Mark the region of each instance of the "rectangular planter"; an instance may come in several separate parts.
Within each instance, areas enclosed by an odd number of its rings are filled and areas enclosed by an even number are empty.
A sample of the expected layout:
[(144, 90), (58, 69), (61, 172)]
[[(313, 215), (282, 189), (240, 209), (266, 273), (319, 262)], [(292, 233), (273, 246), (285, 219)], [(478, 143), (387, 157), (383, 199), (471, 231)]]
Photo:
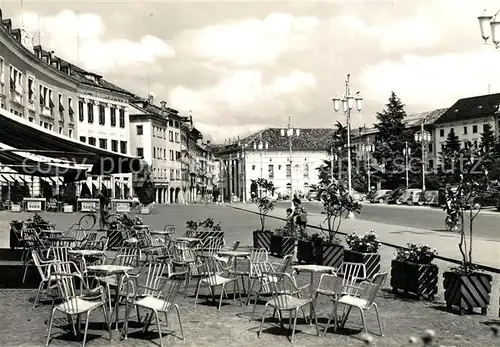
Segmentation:
[(468, 313), (473, 313), (474, 308), (481, 308), (481, 315), (486, 315), (488, 304), (489, 306), (491, 288), (492, 276), (488, 274), (480, 273), (475, 273), (467, 275), (459, 274), (449, 271), (443, 273), (444, 279), (443, 285), (444, 287), (444, 295), (448, 313), (451, 312), (454, 306), (458, 308), (461, 316), (462, 316), (467, 308)]
[(66, 213), (72, 213), (73, 211), (73, 205), (64, 205), (63, 208), (63, 212)]
[(344, 253), (345, 251), (343, 245), (333, 244), (322, 244), (322, 251), (321, 256), (317, 264), (320, 265), (329, 266), (339, 268), (344, 260)]
[(297, 249), (297, 259), (299, 263), (312, 264), (316, 264), (316, 258), (314, 250), (314, 246), (312, 242), (308, 241), (300, 240), (298, 240)]
[(21, 212), (21, 205), (17, 204), (12, 204), (11, 207), (11, 212)]
[(271, 237), (272, 233), (271, 232), (267, 230), (263, 231), (259, 230), (257, 230), (253, 232), (253, 248), (256, 249), (264, 249), (268, 252), (270, 252), (271, 242)]
[(140, 214), (147, 215), (151, 213), (149, 212), (151, 212), (149, 207), (141, 207)]
[[(366, 270), (366, 278), (369, 279), (373, 278), (374, 275), (380, 272), (380, 255), (377, 253), (363, 253), (346, 249), (344, 251), (344, 257), (343, 262), (348, 262), (365, 264)], [(358, 277), (362, 277), (362, 274), (359, 274)]]
[(271, 235), (271, 242), (270, 253), (282, 259), (285, 255), (293, 254), (295, 243), (295, 238), (279, 236), (280, 235)]
[(434, 264), (419, 264), (408, 262), (393, 260), (391, 263), (391, 279), (390, 283), (392, 288), (393, 293), (397, 294), (401, 290), (405, 295), (412, 294), (418, 296), (419, 300), (425, 297), (432, 301), (434, 300), (434, 296), (438, 291), (438, 267)]
[(224, 237), (224, 232), (222, 231), (194, 231), (191, 237), (196, 238), (201, 240), (201, 248), (203, 249), (207, 248), (209, 242), (209, 238), (219, 238), (223, 243)]

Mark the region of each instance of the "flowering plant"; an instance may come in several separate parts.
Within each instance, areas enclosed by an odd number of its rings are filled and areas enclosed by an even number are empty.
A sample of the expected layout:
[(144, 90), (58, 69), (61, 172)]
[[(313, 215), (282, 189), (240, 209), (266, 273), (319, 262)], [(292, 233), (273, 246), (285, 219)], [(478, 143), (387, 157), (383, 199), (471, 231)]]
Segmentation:
[(419, 245), (408, 243), (406, 248), (398, 248), (396, 255), (395, 260), (400, 261), (410, 262), (420, 264), (430, 264), (437, 255), (436, 249), (432, 249), (427, 245)]
[(362, 236), (358, 235), (355, 231), (350, 234), (346, 236), (346, 242), (351, 251), (356, 251), (362, 253), (376, 253), (381, 243), (377, 241), (377, 235), (372, 229), (371, 231)]

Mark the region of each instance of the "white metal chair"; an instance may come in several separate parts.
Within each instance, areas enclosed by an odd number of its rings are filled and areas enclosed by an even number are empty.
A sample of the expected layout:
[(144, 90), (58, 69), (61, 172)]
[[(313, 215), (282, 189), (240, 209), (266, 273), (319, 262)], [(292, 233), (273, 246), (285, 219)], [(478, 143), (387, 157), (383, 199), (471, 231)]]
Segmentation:
[[(360, 311), (364, 330), (367, 335), (368, 333), (364, 311), (368, 310), (374, 307), (376, 314), (381, 336), (383, 336), (383, 331), (380, 319), (377, 305), (374, 301), (379, 290), (384, 283), (387, 277), (387, 273), (377, 273), (371, 281), (362, 282), (358, 285), (344, 285), (342, 291), (349, 294), (342, 295), (335, 303), (333, 315), (334, 316), (335, 332), (338, 325), (338, 318), (337, 313), (338, 305), (340, 304), (348, 306), (348, 312), (344, 316), (341, 327), (344, 326), (348, 316), (352, 307), (358, 308)], [(327, 323), (326, 330), (331, 320), (331, 316)]]
[[(272, 297), (271, 299), (267, 301), (262, 318), (258, 336), (261, 337), (266, 312), (269, 306), (272, 307), (280, 313), (280, 319), (282, 316), (282, 311), (289, 311), (289, 324), (292, 331), (291, 342), (293, 343), (294, 339), (298, 313), (299, 308), (302, 311), (305, 317), (304, 307), (310, 305), (313, 311), (313, 314), (315, 318), (316, 332), (319, 337), (319, 332), (316, 314), (314, 314), (315, 307), (312, 304), (313, 299), (309, 297), (307, 298), (300, 298), (292, 295), (291, 293), (299, 292), (299, 288), (297, 286), (294, 278), (289, 273), (264, 272), (263, 276), (265, 283), (269, 286)], [(293, 317), (293, 328), (292, 325), (292, 315)]]
[(143, 296), (136, 295), (133, 300), (133, 306), (151, 311), (151, 314), (146, 316), (144, 323), (144, 327), (143, 332), (146, 332), (151, 321), (155, 316), (157, 325), (160, 342), (160, 346), (163, 346), (162, 334), (159, 314), (163, 313), (165, 316), (166, 323), (168, 323), (168, 319), (167, 314), (173, 309), (175, 309), (178, 318), (180, 333), (181, 334), (180, 339), (184, 341), (184, 336), (179, 306), (175, 302), (180, 287), (183, 281), (181, 276), (186, 274), (184, 273), (180, 274), (170, 274), (168, 278), (162, 277), (157, 280), (156, 284), (153, 283), (153, 287), (149, 288), (148, 287), (149, 295)]
[[(63, 301), (60, 305), (54, 306), (50, 314), (48, 332), (46, 346), (50, 344), (50, 339), (53, 322), (56, 311), (62, 312), (70, 317), (75, 316), (79, 317), (82, 314), (86, 314), (85, 328), (82, 347), (85, 346), (88, 328), (89, 315), (96, 309), (100, 307), (103, 311), (105, 322), (109, 332), (109, 338), (111, 341), (111, 330), (108, 323), (107, 314), (104, 297), (102, 291), (98, 300), (86, 300), (80, 291), (78, 295), (77, 287), (74, 281), (78, 278), (83, 286), (85, 283), (83, 279), (80, 275), (75, 273), (56, 272), (52, 274), (56, 280)], [(65, 269), (61, 268), (57, 269), (57, 263), (55, 266), (56, 271), (62, 271)], [(76, 336), (77, 331), (73, 324), (73, 331)], [(102, 287), (96, 289), (101, 291)]]

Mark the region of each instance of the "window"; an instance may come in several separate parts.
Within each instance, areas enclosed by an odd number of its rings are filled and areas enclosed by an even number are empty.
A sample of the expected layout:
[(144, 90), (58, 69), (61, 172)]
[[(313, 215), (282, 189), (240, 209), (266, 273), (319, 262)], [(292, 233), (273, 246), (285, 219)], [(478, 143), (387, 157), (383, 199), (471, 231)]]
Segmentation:
[(486, 127), (488, 124), (483, 124), (483, 132), (484, 132)]
[[(34, 101), (35, 93), (35, 88), (34, 81), (32, 78), (28, 78), (28, 100), (32, 102)], [(0, 70), (0, 78), (2, 74)], [(1, 80), (3, 83), (3, 78)], [(1, 66), (0, 68), (1, 70)]]
[(59, 132), (59, 134), (63, 134), (63, 127), (60, 126), (58, 130)]
[(444, 137), (445, 135), (444, 129), (440, 129), (440, 137)]
[(144, 154), (143, 152), (143, 148), (137, 148), (136, 153), (137, 156), (141, 158), (145, 157), (142, 155)]
[(86, 141), (86, 137), (84, 136), (80, 136), (80, 142), (81, 142), (85, 143)]
[(169, 126), (172, 127), (174, 126), (173, 120), (170, 119), (169, 122)]
[(92, 103), (88, 103), (87, 105), (88, 111), (87, 109), (88, 117), (88, 123), (92, 124), (94, 121), (94, 105)]
[(0, 84), (3, 85), (4, 83), (4, 78), (5, 62), (3, 58), (1, 56), (0, 58)]
[(153, 158), (156, 158), (156, 147), (153, 147)]
[(178, 143), (179, 143), (179, 133), (175, 133), (175, 142)]
[(173, 131), (169, 131), (169, 141), (172, 142), (173, 142)]
[(136, 127), (136, 131), (137, 135), (143, 135), (143, 126), (141, 125), (137, 125)]
[(169, 150), (169, 155), (170, 161), (174, 161), (174, 152), (173, 150)]
[(16, 69), (15, 67), (11, 65), (10, 68), (10, 90), (17, 93), (22, 95), (23, 93), (23, 75), (20, 70)]
[(286, 178), (290, 178), (291, 176), (291, 164), (287, 164), (286, 167)]
[(305, 178), (309, 178), (309, 168), (308, 164), (304, 164), (303, 173), (303, 177)]
[(179, 180), (180, 178), (180, 170), (178, 169), (176, 169), (176, 180)]
[(79, 101), (78, 104), (78, 111), (79, 121), (82, 122), (84, 121), (84, 103), (83, 101)]
[(473, 130), (472, 131), (473, 133), (477, 133), (478, 131), (477, 125), (473, 125)]
[(181, 159), (181, 152), (180, 151), (176, 151), (176, 161), (180, 161)]
[(467, 135), (467, 126), (464, 126), (463, 129), (463, 134), (466, 135)]
[(95, 146), (96, 144), (96, 138), (92, 137), (89, 137), (88, 140), (89, 144)]
[(156, 137), (156, 129), (157, 129), (154, 125), (152, 128), (152, 136), (155, 137)]
[(52, 108), (53, 106), (52, 95), (52, 91), (47, 87), (43, 85), (39, 85), (39, 91), (40, 95), (39, 100), (40, 106), (43, 108)]
[(431, 153), (432, 153), (433, 149), (432, 143), (429, 143), (428, 146), (428, 152)]
[(179, 122), (177, 121), (175, 121), (175, 126), (174, 124), (175, 128), (179, 129)]
[(174, 180), (175, 178), (175, 171), (174, 169), (170, 169), (170, 180)]
[(111, 150), (114, 152), (118, 152), (118, 141), (116, 140), (111, 140)]
[(111, 126), (114, 127), (116, 126), (116, 108), (112, 107), (110, 110), (110, 118)]
[(64, 109), (63, 96), (61, 93), (58, 93), (58, 109), (60, 113), (64, 112), (65, 108)]
[(49, 108), (52, 109), (56, 106), (55, 105), (53, 101), (53, 91), (50, 89), (48, 89), (48, 96)]
[(432, 169), (434, 168), (434, 161), (433, 159), (429, 159), (428, 164), (429, 168)]
[(73, 129), (68, 129), (68, 136), (72, 138), (73, 136)]
[(70, 116), (73, 116), (74, 114), (73, 106), (73, 102), (72, 98), (68, 97), (68, 111)]
[(120, 109), (119, 112), (119, 124), (120, 128), (125, 128), (125, 111), (124, 109)]
[(120, 141), (120, 151), (122, 154), (126, 154), (127, 152), (127, 142), (125, 141)]
[(107, 139), (99, 139), (99, 147), (102, 149), (107, 149)]
[(105, 107), (103, 105), (99, 105), (99, 124), (101, 125), (105, 125)]
[(274, 165), (270, 164), (268, 167), (268, 173), (269, 179), (274, 179)]

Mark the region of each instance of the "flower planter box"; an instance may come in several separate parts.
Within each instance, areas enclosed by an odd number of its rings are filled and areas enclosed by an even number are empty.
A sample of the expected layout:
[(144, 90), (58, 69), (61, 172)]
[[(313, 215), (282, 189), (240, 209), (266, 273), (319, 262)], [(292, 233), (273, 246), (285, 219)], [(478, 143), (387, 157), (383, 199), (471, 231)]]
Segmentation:
[(302, 240), (298, 240), (297, 247), (297, 259), (299, 263), (312, 264), (316, 264), (316, 253), (314, 248), (314, 244), (311, 242)]
[(334, 267), (339, 268), (344, 260), (344, 253), (345, 251), (343, 245), (333, 244), (324, 244), (320, 247), (322, 247), (322, 251), (318, 260), (316, 264), (321, 265)]
[[(366, 270), (366, 278), (370, 279), (376, 274), (380, 272), (380, 254), (376, 253), (363, 253), (347, 249), (344, 249), (344, 257), (343, 262), (361, 263), (365, 264)], [(362, 274), (358, 274), (358, 277), (362, 278)]]
[(253, 232), (253, 247), (256, 249), (264, 249), (270, 252), (271, 244), (271, 239), (272, 233), (268, 230), (263, 231), (257, 230)]
[(270, 251), (271, 255), (274, 255), (282, 259), (285, 255), (293, 254), (295, 245), (295, 238), (289, 237), (285, 237), (277, 235), (271, 235), (271, 244)]
[(460, 274), (449, 271), (443, 272), (444, 280), (443, 284), (444, 288), (444, 296), (448, 313), (451, 312), (454, 306), (458, 308), (460, 315), (464, 315), (466, 308), (469, 313), (473, 313), (474, 308), (481, 308), (481, 315), (486, 315), (487, 309), (490, 299), (492, 276), (488, 274), (480, 273), (475, 273), (467, 275)]
[(400, 290), (406, 295), (412, 294), (418, 296), (419, 301), (420, 300), (425, 297), (432, 301), (434, 300), (434, 296), (438, 291), (438, 267), (434, 264), (420, 264), (396, 260), (391, 261), (391, 279), (390, 283), (392, 288), (393, 293), (397, 294)]
[(151, 211), (149, 207), (141, 207), (140, 213), (146, 215), (150, 214)]
[(210, 240), (212, 240), (208, 238), (217, 238), (221, 239), (221, 242), (224, 242), (224, 232), (222, 231), (194, 231), (191, 237), (196, 238), (201, 240), (200, 245), (201, 249), (206, 249)]

